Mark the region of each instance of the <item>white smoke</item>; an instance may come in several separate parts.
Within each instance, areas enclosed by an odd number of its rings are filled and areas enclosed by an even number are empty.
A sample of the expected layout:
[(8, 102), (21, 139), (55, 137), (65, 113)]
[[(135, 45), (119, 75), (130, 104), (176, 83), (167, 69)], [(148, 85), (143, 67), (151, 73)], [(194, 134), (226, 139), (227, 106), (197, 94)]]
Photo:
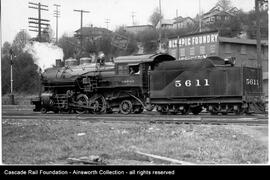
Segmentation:
[(25, 52), (27, 52), (32, 55), (33, 59), (34, 59), (34, 63), (40, 67), (43, 72), (44, 70), (45, 69), (51, 67), (54, 65), (55, 65), (55, 60), (58, 59), (64, 60), (63, 59), (63, 55), (64, 57), (63, 51), (61, 48), (51, 43), (44, 42), (44, 43), (37, 42), (27, 43), (24, 49)]

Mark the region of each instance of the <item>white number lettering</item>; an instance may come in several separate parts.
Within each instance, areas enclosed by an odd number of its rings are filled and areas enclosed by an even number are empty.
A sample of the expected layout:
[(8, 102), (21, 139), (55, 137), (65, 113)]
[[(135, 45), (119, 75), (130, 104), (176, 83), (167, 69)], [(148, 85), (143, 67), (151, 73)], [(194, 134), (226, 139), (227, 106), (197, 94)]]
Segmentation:
[(186, 80), (185, 82), (185, 86), (188, 87), (192, 86), (191, 85), (191, 80)]
[(177, 80), (176, 82), (175, 80), (175, 86), (177, 87), (181, 87), (181, 80)]
[(208, 80), (209, 79), (204, 79), (205, 81), (205, 85), (203, 86), (210, 86)]
[(246, 84), (249, 85), (255, 85), (259, 86), (259, 80), (255, 79), (246, 79)]
[(196, 80), (196, 86), (201, 86), (200, 83), (200, 81), (198, 80)]
[[(194, 82), (194, 83), (196, 87), (205, 86), (210, 86), (209, 81), (208, 79), (204, 79), (204, 81), (205, 81), (203, 85), (199, 84), (201, 83), (199, 79), (197, 79), (193, 81), (192, 80), (186, 80), (184, 84), (187, 88), (188, 87), (192, 86), (193, 82)], [(176, 80), (175, 83), (175, 87), (180, 87), (182, 86), (181, 81), (182, 80)]]

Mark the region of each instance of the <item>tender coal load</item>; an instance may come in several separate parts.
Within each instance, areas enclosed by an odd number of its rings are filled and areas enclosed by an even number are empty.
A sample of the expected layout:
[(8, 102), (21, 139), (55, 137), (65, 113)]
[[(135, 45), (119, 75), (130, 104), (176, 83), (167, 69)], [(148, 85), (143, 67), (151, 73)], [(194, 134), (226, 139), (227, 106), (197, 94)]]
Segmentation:
[(195, 69), (199, 69), (210, 68), (221, 65), (225, 65), (225, 60), (218, 57), (208, 57), (210, 58), (200, 59), (189, 60), (173, 61), (165, 61), (159, 64), (155, 69), (156, 70), (182, 70)]

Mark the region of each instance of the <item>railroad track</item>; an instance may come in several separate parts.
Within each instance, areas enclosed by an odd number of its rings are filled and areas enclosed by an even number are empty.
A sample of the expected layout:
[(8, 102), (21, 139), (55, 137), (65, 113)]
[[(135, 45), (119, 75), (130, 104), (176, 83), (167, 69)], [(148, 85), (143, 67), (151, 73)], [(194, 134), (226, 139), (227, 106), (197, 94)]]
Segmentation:
[(94, 122), (124, 122), (131, 123), (129, 122), (142, 123), (155, 123), (178, 124), (207, 124), (224, 125), (231, 124), (254, 125), (268, 125), (268, 117), (263, 115), (243, 116), (237, 116), (233, 115), (225, 116), (213, 116), (205, 114), (199, 116), (189, 115), (182, 116), (180, 115), (159, 115), (158, 113), (150, 112), (152, 113), (135, 115), (133, 114), (129, 115), (113, 114), (107, 114), (95, 115), (91, 114), (87, 115), (65, 114), (42, 114), (38, 113), (26, 114), (18, 114), (20, 113), (12, 114), (3, 114), (2, 117), (3, 120), (16, 119), (49, 120), (53, 120), (57, 121), (64, 120), (76, 120)]

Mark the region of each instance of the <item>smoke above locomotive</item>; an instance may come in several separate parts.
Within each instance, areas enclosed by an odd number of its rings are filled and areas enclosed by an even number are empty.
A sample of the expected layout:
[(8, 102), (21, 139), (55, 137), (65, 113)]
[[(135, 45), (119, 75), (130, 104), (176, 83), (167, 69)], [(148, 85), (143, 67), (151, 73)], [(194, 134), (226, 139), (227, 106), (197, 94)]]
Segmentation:
[(55, 66), (55, 61), (56, 59), (60, 59), (63, 60), (64, 53), (63, 52), (62, 48), (59, 47), (51, 43), (48, 43), (32, 42), (25, 45), (24, 51), (27, 52), (32, 55), (35, 64), (38, 65), (42, 72), (44, 72), (44, 70), (53, 66), (54, 64)]

